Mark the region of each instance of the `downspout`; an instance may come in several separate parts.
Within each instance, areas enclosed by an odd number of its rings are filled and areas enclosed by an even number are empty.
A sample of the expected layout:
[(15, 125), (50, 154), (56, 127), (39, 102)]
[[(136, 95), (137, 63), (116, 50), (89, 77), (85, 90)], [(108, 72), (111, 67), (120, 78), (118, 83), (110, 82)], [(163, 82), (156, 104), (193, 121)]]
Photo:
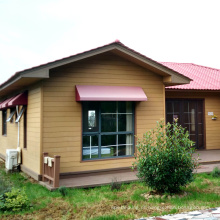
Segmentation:
[[(18, 120), (18, 141), (17, 145), (18, 157), (18, 164), (21, 164), (21, 156), (20, 141), (20, 123)], [(19, 107), (17, 104), (16, 109), (17, 115), (19, 115), (19, 111), (18, 107)]]

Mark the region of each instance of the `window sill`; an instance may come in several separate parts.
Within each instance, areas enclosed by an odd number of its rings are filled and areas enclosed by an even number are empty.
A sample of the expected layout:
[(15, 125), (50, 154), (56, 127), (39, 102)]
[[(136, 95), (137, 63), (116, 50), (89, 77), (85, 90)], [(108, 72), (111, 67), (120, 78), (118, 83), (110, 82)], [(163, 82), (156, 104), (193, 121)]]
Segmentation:
[(96, 162), (101, 161), (114, 160), (129, 159), (135, 158), (135, 156), (128, 156), (126, 157), (121, 157), (113, 158), (99, 159), (86, 160), (82, 160), (80, 161), (81, 163), (88, 162)]
[(7, 134), (3, 134), (2, 136), (7, 137)]

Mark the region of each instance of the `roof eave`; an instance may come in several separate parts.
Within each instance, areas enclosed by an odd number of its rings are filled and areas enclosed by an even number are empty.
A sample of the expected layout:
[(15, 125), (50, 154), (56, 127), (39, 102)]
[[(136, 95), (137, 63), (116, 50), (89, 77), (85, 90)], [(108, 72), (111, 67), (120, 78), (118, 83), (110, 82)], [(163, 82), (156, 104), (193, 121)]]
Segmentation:
[(163, 76), (163, 81), (166, 86), (171, 85), (180, 85), (189, 83), (191, 79), (182, 75), (167, 67), (127, 47), (119, 42), (115, 42), (110, 44), (78, 54), (58, 60), (35, 67), (18, 72), (1, 85), (0, 86), (0, 96), (2, 91), (8, 87), (15, 83), (15, 82), (24, 78), (35, 78), (40, 80), (45, 78), (49, 78), (49, 71), (54, 68), (84, 59), (100, 54), (111, 51), (115, 53), (144, 67), (149, 69), (162, 76)]

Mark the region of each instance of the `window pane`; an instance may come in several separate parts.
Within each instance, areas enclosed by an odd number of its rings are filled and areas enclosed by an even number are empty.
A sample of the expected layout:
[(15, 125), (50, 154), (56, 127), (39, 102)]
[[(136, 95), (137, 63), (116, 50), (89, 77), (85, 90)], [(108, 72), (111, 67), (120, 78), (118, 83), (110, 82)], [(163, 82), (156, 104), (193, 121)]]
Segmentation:
[(180, 102), (176, 101), (174, 103), (174, 113), (179, 113), (180, 111)]
[(203, 114), (202, 113), (198, 113), (197, 115), (198, 119), (198, 123), (202, 123), (203, 121)]
[(7, 110), (3, 110), (2, 113), (2, 135), (6, 135), (7, 133)]
[(132, 115), (130, 114), (119, 114), (118, 117), (118, 131), (132, 131), (133, 129)]
[(99, 158), (98, 157), (98, 135), (93, 135), (95, 136), (83, 136), (83, 159)]
[(88, 125), (89, 129), (91, 129), (95, 127), (96, 127), (96, 119), (97, 115), (96, 117), (96, 111), (94, 110), (89, 110), (88, 113)]
[(99, 125), (98, 108), (98, 103), (96, 102), (85, 102), (87, 103), (83, 103), (83, 131), (86, 132), (97, 132), (99, 129)]
[(117, 153), (116, 146), (102, 146), (101, 149), (101, 157), (113, 157), (117, 156)]
[(198, 112), (202, 113), (203, 111), (203, 102), (201, 101), (196, 102), (198, 103), (198, 107), (197, 112)]
[(101, 145), (103, 146), (116, 145), (116, 136), (118, 135), (102, 135), (101, 138)]
[(173, 123), (173, 114), (167, 114), (166, 117), (166, 122), (169, 123), (167, 122), (172, 123)]
[(122, 135), (118, 135), (118, 156), (131, 155), (132, 155), (133, 139), (133, 135), (131, 134), (120, 134)]
[(118, 102), (118, 113), (126, 113), (127, 112), (126, 109), (126, 103), (128, 102)]
[(116, 114), (102, 114), (101, 117), (101, 131), (104, 132), (116, 132)]
[(198, 132), (199, 136), (201, 134), (203, 134), (203, 125), (202, 124), (198, 124)]
[(116, 106), (117, 102), (101, 102), (101, 113), (116, 113)]
[(132, 102), (118, 102), (118, 113), (132, 113)]
[(186, 101), (184, 101), (183, 104), (184, 108), (184, 112), (188, 112), (189, 110), (189, 103)]
[(102, 135), (101, 138), (101, 157), (110, 157), (117, 156), (117, 152), (116, 141), (117, 135)]
[(173, 102), (167, 101), (166, 104), (166, 112), (169, 113), (173, 113)]
[(194, 110), (196, 107), (196, 102), (194, 101), (190, 101), (189, 104), (189, 111), (191, 112), (193, 108)]
[(184, 123), (190, 123), (190, 117), (189, 113), (184, 113), (183, 115), (183, 119)]

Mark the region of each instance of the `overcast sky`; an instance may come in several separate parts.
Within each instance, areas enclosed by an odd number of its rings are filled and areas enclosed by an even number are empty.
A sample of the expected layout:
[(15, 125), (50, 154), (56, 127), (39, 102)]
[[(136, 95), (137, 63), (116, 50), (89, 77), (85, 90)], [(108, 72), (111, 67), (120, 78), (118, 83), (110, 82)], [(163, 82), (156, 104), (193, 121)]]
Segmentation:
[(112, 42), (118, 39), (127, 46), (157, 61), (182, 62), (188, 62), (220, 69), (220, 11), (220, 0), (214, 0), (135, 0), (131, 1), (127, 0), (99, 0), (0, 0), (0, 84), (6, 80), (16, 72), (27, 68), (81, 52)]

